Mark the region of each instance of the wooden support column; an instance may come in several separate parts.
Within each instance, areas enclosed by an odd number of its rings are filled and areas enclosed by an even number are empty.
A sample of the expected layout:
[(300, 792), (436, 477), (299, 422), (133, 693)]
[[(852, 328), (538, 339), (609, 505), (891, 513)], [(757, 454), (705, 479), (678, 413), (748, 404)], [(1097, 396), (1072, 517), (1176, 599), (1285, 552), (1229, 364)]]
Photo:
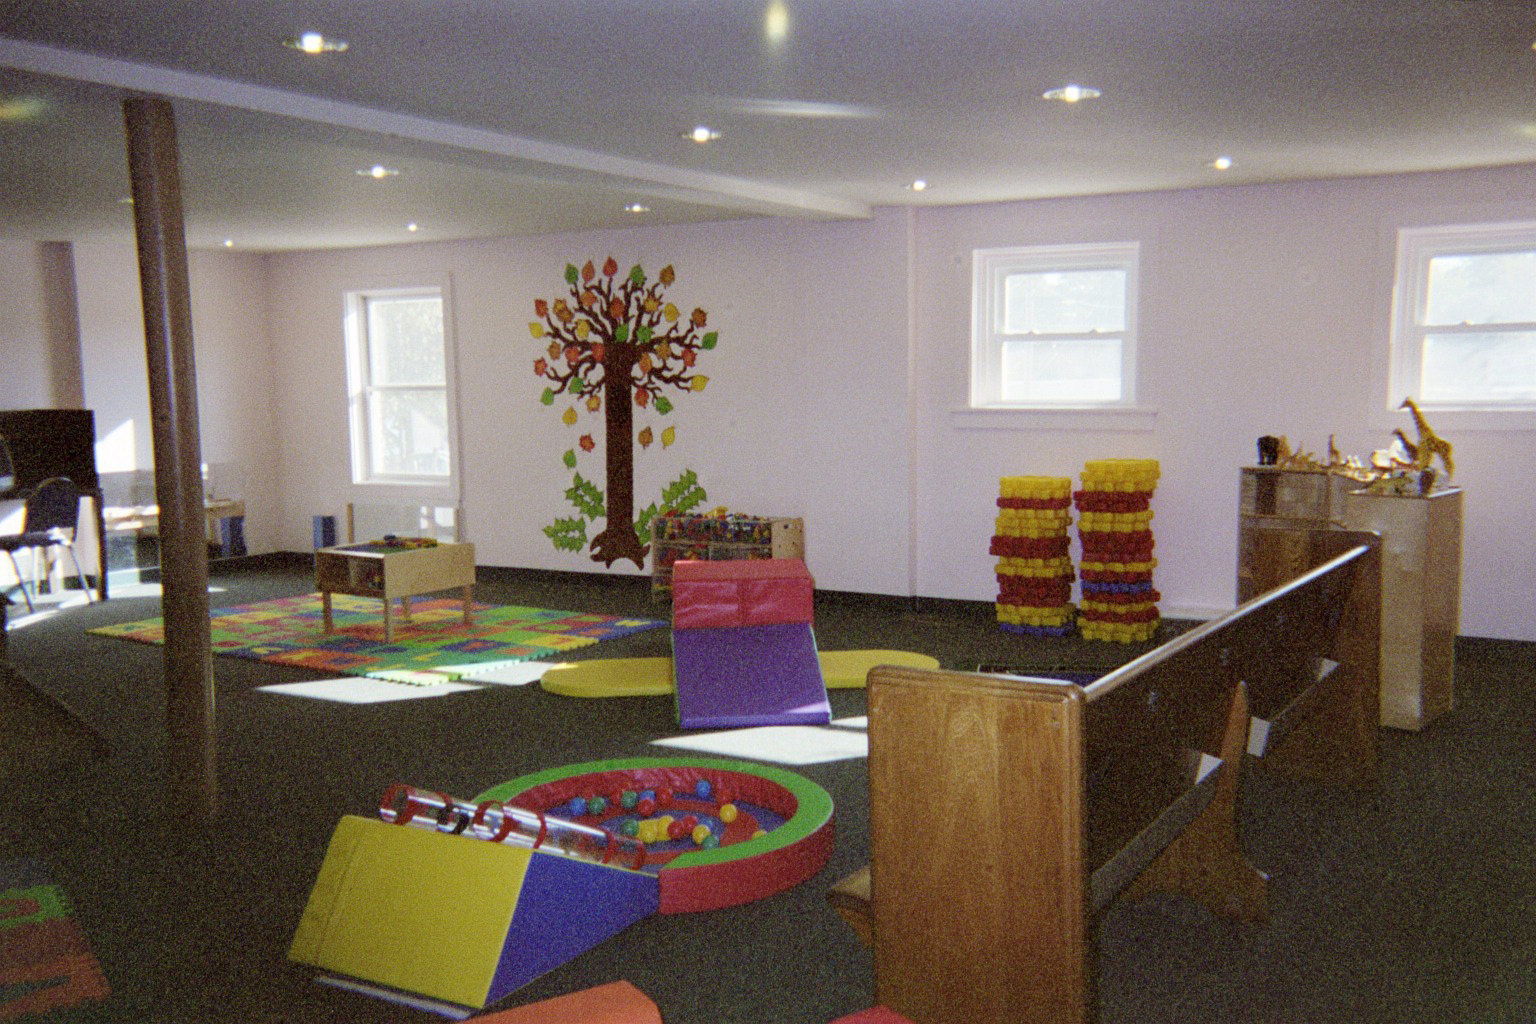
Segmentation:
[(177, 809), (209, 819), (217, 810), (214, 701), (209, 620), (208, 573), (198, 414), (188, 278), (175, 127), (171, 103), (166, 98), (135, 95), (123, 101), (143, 304), (161, 552), (168, 743), (167, 749), (169, 793)]

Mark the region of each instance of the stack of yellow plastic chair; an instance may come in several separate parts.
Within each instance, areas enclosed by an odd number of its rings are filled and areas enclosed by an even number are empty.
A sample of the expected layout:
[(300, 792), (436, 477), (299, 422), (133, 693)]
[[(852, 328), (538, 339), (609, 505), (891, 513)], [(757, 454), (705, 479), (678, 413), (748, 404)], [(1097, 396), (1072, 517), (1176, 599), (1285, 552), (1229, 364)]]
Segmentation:
[(1157, 604), (1161, 597), (1153, 586), (1154, 560), (1150, 500), (1160, 474), (1156, 459), (1107, 459), (1086, 462), (1082, 475), (1083, 489), (1075, 493), (1082, 556), (1079, 568), (1083, 582), (1078, 624), (1083, 638), (1128, 643), (1147, 641), (1156, 635), (1160, 620)]
[(991, 553), (999, 558), (996, 570), (999, 588), (996, 606), (999, 623), (1003, 629), (1028, 635), (1059, 636), (1071, 632), (1075, 612), (1070, 600), (1074, 575), (1070, 559), (1071, 481), (1069, 477), (1019, 476), (1001, 478), (996, 531), (991, 543)]

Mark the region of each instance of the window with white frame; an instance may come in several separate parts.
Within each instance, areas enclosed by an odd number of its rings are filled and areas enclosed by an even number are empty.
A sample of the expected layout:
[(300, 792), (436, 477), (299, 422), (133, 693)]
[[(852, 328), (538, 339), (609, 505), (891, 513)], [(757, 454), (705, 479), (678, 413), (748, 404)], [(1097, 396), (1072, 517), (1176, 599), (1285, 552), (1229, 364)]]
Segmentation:
[(1536, 224), (1531, 223), (1403, 229), (1399, 233), (1391, 359), (1391, 403), (1413, 396), (1421, 405), (1471, 409), (1536, 408)]
[(353, 479), (358, 484), (448, 485), (453, 477), (453, 396), (450, 389), (450, 354), (441, 286), (352, 292), (347, 294), (347, 352)]
[(1135, 372), (1138, 243), (1118, 243), (976, 250), (973, 267), (973, 335), (971, 407), (1094, 407), (1130, 405), (1134, 399)]

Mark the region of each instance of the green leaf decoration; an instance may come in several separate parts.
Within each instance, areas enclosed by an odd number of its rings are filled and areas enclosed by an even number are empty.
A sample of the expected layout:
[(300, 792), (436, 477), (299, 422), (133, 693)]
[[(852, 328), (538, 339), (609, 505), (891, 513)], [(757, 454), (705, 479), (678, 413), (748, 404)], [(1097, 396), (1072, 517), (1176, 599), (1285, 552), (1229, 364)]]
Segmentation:
[(673, 404), (669, 399), (664, 396), (658, 396), (653, 403), (654, 408), (659, 414), (666, 415), (673, 409)]
[(573, 551), (580, 552), (587, 545), (586, 520), (579, 518), (557, 518), (552, 524), (546, 525), (543, 529), (544, 534), (551, 539), (553, 546), (558, 550)]
[(562, 455), (562, 461), (567, 468), (574, 469), (577, 463), (577, 457), (574, 449), (569, 449)]
[(641, 511), (635, 523), (636, 532), (643, 537), (649, 536), (651, 522), (660, 511), (658, 504), (654, 502)]
[(556, 394), (552, 388), (546, 388), (542, 394), (540, 400), (543, 405), (547, 406), (551, 406), (555, 400)]
[(573, 486), (565, 491), (565, 497), (580, 514), (588, 519), (604, 518), (606, 511), (603, 492), (593, 483), (582, 478), (579, 473), (573, 476)]
[(578, 282), (579, 273), (574, 264), (567, 264), (565, 268), (564, 275), (565, 280), (569, 285), (574, 285)]
[(644, 285), (646, 276), (640, 264), (636, 264), (629, 273), (629, 281), (635, 285), (640, 286)]
[(617, 344), (622, 344), (626, 342), (629, 336), (629, 324), (621, 323), (615, 326), (614, 333), (614, 342)]
[(640, 345), (645, 345), (649, 343), (654, 333), (653, 328), (649, 326), (640, 326), (636, 332), (636, 342)]
[(663, 510), (673, 512), (686, 512), (703, 504), (708, 499), (705, 490), (699, 486), (696, 472), (690, 469), (685, 471), (678, 479), (663, 489), (662, 500)]
[(701, 343), (701, 347), (705, 350), (711, 350), (715, 348), (718, 340), (718, 332), (712, 331), (702, 336)]

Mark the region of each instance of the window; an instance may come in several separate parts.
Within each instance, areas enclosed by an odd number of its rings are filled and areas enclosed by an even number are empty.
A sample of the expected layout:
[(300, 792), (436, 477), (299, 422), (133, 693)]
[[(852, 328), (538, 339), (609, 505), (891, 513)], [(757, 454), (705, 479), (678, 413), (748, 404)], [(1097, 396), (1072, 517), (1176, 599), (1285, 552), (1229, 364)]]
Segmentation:
[(1138, 247), (1137, 243), (979, 250), (974, 255), (973, 288), (973, 339), (971, 405), (975, 407), (1126, 406), (1134, 400), (1135, 325)]
[(441, 287), (352, 292), (347, 297), (348, 375), (353, 474), (354, 483), (421, 485), (449, 485), (453, 474), (453, 417), (449, 357)]
[(1515, 224), (1404, 229), (1399, 234), (1392, 347), (1391, 405), (1410, 395), (1424, 406), (1476, 408), (1536, 408), (1536, 223)]

